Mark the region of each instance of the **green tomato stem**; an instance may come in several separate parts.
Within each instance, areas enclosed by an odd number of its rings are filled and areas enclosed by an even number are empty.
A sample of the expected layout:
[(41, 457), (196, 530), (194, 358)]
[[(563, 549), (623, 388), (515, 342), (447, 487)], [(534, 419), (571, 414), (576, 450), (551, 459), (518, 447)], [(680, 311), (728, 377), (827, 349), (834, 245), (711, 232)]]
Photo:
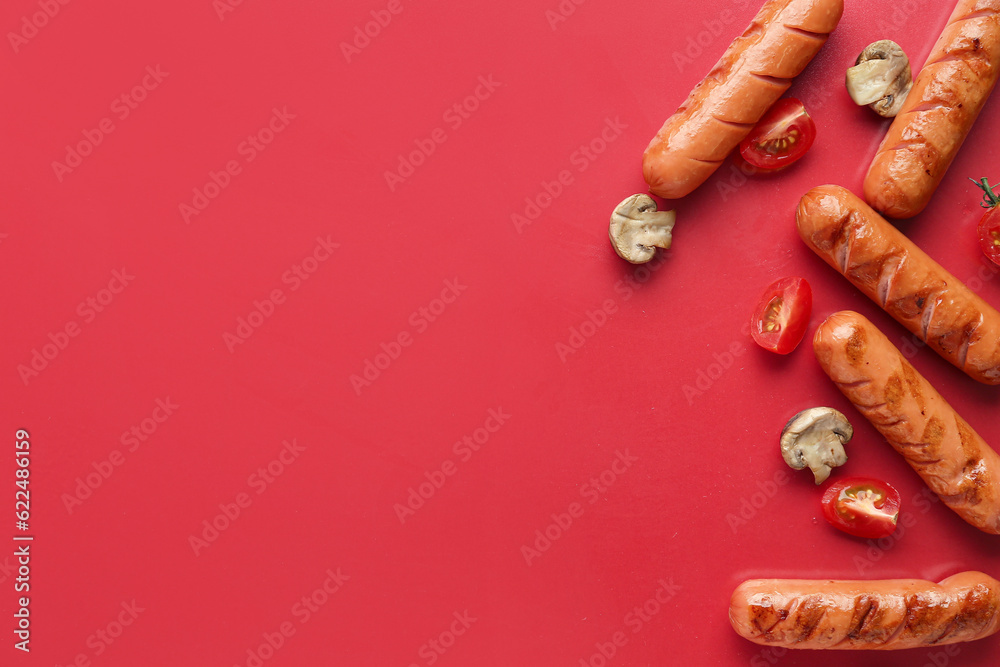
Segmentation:
[(983, 177), (979, 182), (970, 178), (977, 186), (984, 191), (984, 200), (980, 205), (984, 208), (992, 208), (1000, 205), (1000, 196), (994, 193), (988, 182), (988, 178)]

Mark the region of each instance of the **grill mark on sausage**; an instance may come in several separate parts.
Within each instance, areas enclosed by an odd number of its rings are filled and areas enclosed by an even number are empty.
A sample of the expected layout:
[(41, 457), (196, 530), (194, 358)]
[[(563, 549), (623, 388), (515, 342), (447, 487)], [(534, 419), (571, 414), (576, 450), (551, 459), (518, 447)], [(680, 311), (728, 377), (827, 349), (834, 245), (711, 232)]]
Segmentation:
[(823, 604), (823, 595), (810, 595), (803, 600), (796, 611), (794, 618), (794, 635), (795, 641), (808, 641), (816, 632), (827, 612), (826, 608)]
[(967, 604), (963, 609), (963, 614), (969, 608), (969, 615), (972, 616), (971, 622), (976, 624), (977, 636), (988, 628), (993, 627), (1000, 612), (1000, 596), (984, 584), (978, 584), (970, 590), (966, 600)]
[[(909, 321), (921, 318), (921, 332), (923, 327), (923, 323), (922, 318), (926, 310), (929, 298), (932, 294), (933, 287), (922, 286), (919, 290), (902, 295), (897, 299), (889, 303), (886, 308), (887, 312), (896, 319), (903, 318)], [(930, 320), (928, 322), (928, 332), (932, 329)]]
[(940, 294), (936, 294), (932, 297), (927, 297), (931, 304), (923, 310), (921, 321), (921, 339), (926, 342), (928, 339), (928, 334), (934, 314), (941, 300)]
[(736, 128), (740, 130), (748, 130), (753, 128), (755, 124), (753, 123), (745, 123), (723, 119), (716, 115), (712, 113), (712, 118), (718, 122), (722, 124)]
[(776, 86), (785, 88), (790, 87), (792, 80), (788, 78), (777, 77), (763, 73), (751, 72), (751, 75), (765, 82)]
[[(883, 390), (885, 402), (893, 411), (898, 411), (904, 395), (903, 386), (903, 380), (899, 374), (892, 374), (887, 380)], [(905, 421), (905, 418), (901, 418), (900, 421)]]
[(990, 8), (985, 8), (973, 12), (962, 17), (957, 18), (949, 24), (952, 25), (965, 21), (972, 20), (978, 18), (998, 15), (998, 11)]
[(868, 378), (863, 378), (853, 382), (843, 382), (835, 381), (835, 384), (843, 391), (851, 391), (868, 385), (872, 383), (872, 379)]
[[(922, 471), (927, 471), (934, 466), (941, 463), (941, 459), (919, 460), (914, 459), (912, 454), (908, 454), (907, 459), (911, 466), (919, 472)], [(913, 447), (919, 447), (925, 443), (919, 443)]]
[[(924, 68), (948, 62), (958, 61), (968, 66), (967, 58), (960, 54), (965, 52), (962, 52), (949, 51), (939, 59), (926, 63)], [(978, 41), (974, 39), (974, 43)]]
[(877, 286), (877, 291), (878, 303), (884, 310), (888, 301), (890, 288), (888, 281), (880, 279)]
[(750, 41), (759, 41), (766, 30), (766, 26), (764, 21), (760, 21), (754, 20), (744, 33), (743, 33), (739, 39)]
[(968, 331), (966, 330), (961, 344), (958, 353), (958, 366), (964, 370), (966, 366), (967, 357), (970, 344), (971, 344), (973, 331)]
[(918, 592), (906, 597), (906, 619), (903, 625), (910, 634), (918, 638), (928, 637), (938, 628), (942, 625), (942, 620), (948, 612), (948, 607), (942, 604), (936, 595)]
[(758, 635), (768, 635), (776, 625), (786, 619), (789, 613), (787, 609), (779, 608), (775, 607), (776, 601), (771, 595), (762, 595), (750, 601), (749, 610), (749, 620), (752, 626), (756, 631)]
[(824, 33), (811, 31), (798, 27), (792, 26), (785, 24), (784, 28), (791, 32), (807, 37), (812, 38), (824, 44), (829, 37), (829, 33)]
[(975, 507), (982, 503), (984, 489), (988, 486), (990, 478), (989, 472), (982, 459), (969, 459), (963, 468), (962, 475), (962, 481), (959, 486), (959, 496), (967, 506)]
[(978, 584), (970, 589), (961, 602), (955, 621), (955, 632), (970, 632), (974, 637), (978, 637), (983, 631), (992, 626), (994, 620), (1000, 609), (996, 594), (992, 593), (986, 585)]
[(908, 421), (905, 416), (901, 416), (895, 420), (889, 421), (884, 421), (878, 425), (882, 428), (891, 428), (896, 426), (902, 423), (906, 423)]
[(843, 640), (840, 642), (859, 639), (862, 637), (863, 628), (869, 616), (873, 610), (878, 608), (877, 598), (863, 594), (855, 599), (855, 603), (851, 622)]
[(941, 418), (935, 415), (927, 423), (921, 436), (921, 441), (929, 449), (938, 450), (944, 440), (945, 428), (945, 424)]
[[(940, 109), (949, 110), (952, 106), (939, 102), (926, 102), (909, 109), (906, 113), (907, 115), (932, 111)], [(944, 62), (943, 61), (936, 61), (938, 62)]]
[(916, 138), (912, 139), (906, 139), (902, 140), (892, 147), (884, 149), (884, 152), (898, 151), (912, 147), (917, 147), (923, 149), (929, 148), (929, 147), (925, 139), (921, 138)]
[(835, 245), (834, 251), (835, 259), (842, 273), (846, 272), (850, 256), (850, 249), (848, 240), (845, 238)]
[(902, 446), (892, 443), (898, 450), (905, 446), (904, 458), (912, 465), (919, 465), (923, 468), (928, 468), (942, 461), (941, 446), (943, 442), (945, 433), (945, 424), (936, 414), (928, 420), (918, 441)]
[[(867, 413), (868, 412), (874, 412), (886, 406), (884, 402), (876, 404), (866, 405), (852, 400), (852, 401), (860, 411)], [(880, 421), (875, 417), (865, 413), (866, 418), (873, 421)]]
[(842, 274), (846, 274), (850, 259), (850, 240), (852, 236), (852, 230), (855, 226), (857, 211), (851, 211), (846, 213), (838, 220), (825, 227), (831, 231), (827, 238), (822, 238), (818, 243), (814, 234), (813, 242), (815, 246), (831, 254), (834, 258)]
[(959, 436), (961, 450), (966, 460), (961, 472), (961, 479), (956, 496), (961, 499), (963, 503), (970, 507), (974, 507), (982, 503), (984, 491), (991, 481), (990, 473), (982, 458), (982, 452), (976, 440), (976, 436), (971, 427), (956, 414), (955, 423)]
[(976, 435), (970, 426), (956, 413), (955, 416), (955, 423), (956, 429), (959, 435), (961, 449), (966, 458), (979, 458), (981, 453), (980, 449), (976, 441)]
[(902, 268), (906, 258), (904, 253), (896, 253), (891, 251), (881, 256), (880, 271), (878, 279), (877, 288), (880, 306), (885, 309), (892, 293), (892, 288)]
[(959, 623), (961, 610), (959, 608), (958, 613), (954, 614), (947, 624), (942, 625), (938, 634), (932, 638), (931, 635), (925, 638), (924, 643), (928, 645), (934, 645), (941, 641), (949, 638), (955, 631)]
[(845, 349), (848, 359), (852, 365), (858, 365), (862, 362), (868, 347), (867, 340), (867, 335), (864, 329), (860, 327), (855, 327), (848, 340)]
[(973, 341), (978, 340), (979, 336), (977, 336), (979, 329), (983, 322), (983, 317), (981, 313), (978, 318), (965, 323), (960, 333), (962, 340), (957, 353), (958, 357), (958, 367), (965, 370), (969, 347)]
[(924, 415), (926, 404), (925, 398), (921, 390), (921, 386), (915, 370), (909, 363), (904, 361), (902, 365), (902, 374), (910, 395), (916, 402), (922, 417)]
[(707, 160), (688, 156), (690, 157), (687, 158), (695, 162), (711, 165), (720, 165), (725, 160)]
[[(885, 632), (888, 636), (881, 642), (882, 646), (888, 645), (903, 633), (906, 627), (905, 618), (905, 613), (902, 619), (895, 619), (895, 626), (890, 627), (885, 623)], [(904, 610), (905, 608), (905, 602), (904, 604)]]

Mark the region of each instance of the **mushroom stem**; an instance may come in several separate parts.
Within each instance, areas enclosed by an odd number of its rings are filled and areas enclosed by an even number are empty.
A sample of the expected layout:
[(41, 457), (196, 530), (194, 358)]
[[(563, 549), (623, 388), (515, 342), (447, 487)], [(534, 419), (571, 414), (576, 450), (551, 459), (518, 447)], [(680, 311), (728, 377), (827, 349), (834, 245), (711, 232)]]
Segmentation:
[(828, 479), (834, 467), (842, 465), (847, 459), (842, 440), (837, 434), (830, 432), (818, 443), (818, 450), (819, 460), (815, 466), (810, 466), (817, 485), (821, 484)]
[(614, 209), (609, 226), (609, 237), (617, 254), (631, 263), (638, 264), (650, 261), (655, 254), (655, 248), (670, 249), (672, 242), (672, 231), (676, 217), (675, 211), (658, 211), (655, 201), (646, 194), (635, 194), (623, 201)]

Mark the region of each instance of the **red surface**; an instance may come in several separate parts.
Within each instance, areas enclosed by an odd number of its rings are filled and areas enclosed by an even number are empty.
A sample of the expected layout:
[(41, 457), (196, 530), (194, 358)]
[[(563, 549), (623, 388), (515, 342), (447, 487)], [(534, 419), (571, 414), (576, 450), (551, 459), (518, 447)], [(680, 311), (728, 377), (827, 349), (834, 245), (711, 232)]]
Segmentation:
[[(921, 64), (952, 7), (924, 0), (889, 9), (874, 0), (852, 0), (834, 37), (792, 89), (817, 121), (819, 137), (808, 157), (783, 174), (745, 179), (731, 162), (696, 193), (678, 202), (674, 249), (652, 267), (634, 269), (615, 257), (605, 235), (612, 205), (643, 188), (639, 158), (649, 139), (757, 10), (757, 2), (561, 3), (573, 13), (555, 24), (556, 0), (466, 5), (400, 0), (390, 22), (348, 61), (340, 45), (387, 9), (387, 2), (243, 2), (221, 16), (211, 0), (153, 3), (95, 0), (65, 4), (37, 33), (4, 54), (5, 117), (0, 265), (5, 297), (2, 430), (11, 445), (18, 427), (31, 432), (31, 654), (16, 651), (10, 630), (0, 651), (2, 665), (249, 665), (267, 635), (279, 646), (265, 665), (598, 665), (610, 641), (625, 640), (608, 664), (635, 665), (993, 665), (1000, 640), (892, 655), (768, 652), (735, 636), (725, 615), (732, 588), (748, 577), (922, 577), (936, 579), (970, 568), (1000, 574), (997, 542), (921, 496), (923, 483), (826, 380), (806, 344), (784, 359), (754, 348), (744, 326), (762, 288), (782, 275), (803, 275), (815, 289), (814, 326), (835, 309), (855, 308), (874, 320), (988, 441), (999, 442), (998, 389), (978, 385), (923, 348), (804, 247), (794, 230), (793, 207), (807, 188), (832, 181), (857, 191), (886, 123), (849, 102), (843, 72), (866, 43), (890, 36)], [(785, 475), (776, 436), (790, 414), (821, 403), (852, 415), (857, 430), (843, 474), (879, 475), (899, 488), (913, 524), (884, 550), (838, 532), (821, 519), (820, 494), (808, 473)], [(1000, 118), (992, 101), (928, 209), (902, 228), (992, 304), (1000, 304), (1000, 278), (984, 269), (975, 235), (980, 193), (966, 177), (995, 179)], [(61, 181), (52, 166), (104, 120), (114, 129)], [(7, 536), (0, 560), (0, 611), (13, 628), (13, 541)], [(191, 538), (238, 500), (249, 506), (196, 555)], [(11, 0), (0, 11), (5, 34), (52, 1)], [(111, 458), (121, 464), (70, 512), (65, 499)], [(430, 140), (434, 152), (391, 188), (384, 174)], [(263, 151), (242, 143), (272, 122), (274, 110), (290, 115)], [(14, 448), (1, 464), (13, 537)], [(152, 89), (126, 118), (119, 98), (145, 79)], [(17, 370), (45, 348), (53, 358), (25, 383)], [(401, 521), (396, 509), (420, 488), (431, 497)], [(547, 529), (558, 538), (528, 562), (523, 552)], [(301, 600), (324, 586), (337, 590), (307, 612)], [(464, 118), (452, 109), (477, 91), (482, 98)], [(226, 187), (195, 203), (213, 173)], [(511, 218), (536, 214), (525, 201), (539, 197), (546, 205), (529, 224)], [(180, 205), (208, 205), (186, 222)], [(371, 362), (371, 385), (351, 386)], [(109, 645), (96, 633), (123, 630)]]

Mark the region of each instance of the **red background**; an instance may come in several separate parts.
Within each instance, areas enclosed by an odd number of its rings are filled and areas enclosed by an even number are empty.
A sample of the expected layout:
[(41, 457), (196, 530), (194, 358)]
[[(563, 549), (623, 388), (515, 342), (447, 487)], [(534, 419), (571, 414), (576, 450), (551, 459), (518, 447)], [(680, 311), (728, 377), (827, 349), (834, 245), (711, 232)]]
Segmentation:
[[(806, 344), (785, 359), (758, 350), (744, 333), (749, 314), (763, 286), (784, 275), (804, 275), (815, 288), (814, 326), (836, 309), (857, 308), (901, 345), (911, 337), (804, 247), (793, 228), (794, 205), (807, 188), (832, 181), (860, 193), (861, 179), (888, 122), (852, 105), (843, 87), (844, 70), (869, 41), (892, 37), (922, 64), (952, 8), (949, 3), (915, 2), (894, 10), (875, 0), (849, 1), (839, 29), (791, 91), (812, 110), (820, 135), (808, 157), (784, 174), (743, 179), (731, 161), (694, 194), (678, 202), (674, 247), (655, 271), (632, 268), (614, 255), (605, 233), (614, 204), (645, 187), (638, 167), (646, 142), (758, 10), (757, 1), (582, 3), (556, 23), (557, 0), (470, 4), (401, 0), (388, 15), (387, 2), (243, 2), (222, 15), (210, 0), (153, 3), (70, 1), (24, 42), (3, 47), (4, 114), (0, 271), (4, 292), (2, 431), (11, 446), (18, 427), (31, 433), (31, 654), (16, 651), (7, 630), (1, 664), (186, 665), (252, 665), (265, 635), (293, 628), (265, 665), (600, 665), (599, 648), (624, 637), (608, 665), (852, 665), (995, 664), (997, 637), (961, 647), (878, 655), (767, 651), (736, 636), (726, 619), (729, 594), (750, 577), (940, 578), (968, 568), (1000, 574), (996, 543), (940, 505), (914, 500), (925, 486), (824, 377)], [(813, 405), (838, 406), (857, 426), (843, 474), (879, 475), (899, 487), (912, 525), (882, 549), (836, 532), (819, 517), (819, 492), (807, 472), (767, 485), (783, 469), (776, 438), (789, 415)], [(901, 227), (961, 280), (974, 279), (983, 263), (974, 238), (980, 194), (967, 177), (995, 179), (1000, 115), (992, 101), (927, 210)], [(978, 385), (927, 350), (912, 351), (914, 363), (988, 441), (999, 442), (997, 389)], [(115, 128), (61, 180), (53, 166), (106, 118)], [(180, 209), (233, 159), (239, 172), (187, 223)], [(120, 439), (167, 398), (178, 407), (132, 452)], [(267, 125), (275, 108), (295, 116), (251, 162), (240, 144)], [(277, 288), (283, 299), (243, 343), (225, 337)], [(18, 33), (40, 8), (38, 1), (11, 0), (0, 11), (2, 31)], [(339, 245), (296, 290), (289, 273), (317, 247), (317, 236)], [(444, 467), (453, 474), (402, 522), (395, 507)], [(293, 610), (338, 570), (349, 579), (304, 621)], [(199, 550), (190, 540), (238, 498), (252, 502)], [(386, 175), (430, 137), (444, 140), (401, 182), (387, 183)], [(163, 78), (124, 119), (115, 100), (142, 83), (149, 65)], [(485, 426), (491, 409), (509, 415), (477, 452), (454, 444)], [(522, 551), (572, 506), (577, 516), (534, 558)], [(132, 600), (142, 611), (110, 645), (97, 638)], [(9, 567), (0, 571), (0, 610), (10, 628), (17, 595)], [(476, 621), (441, 654), (431, 646), (465, 612)], [(374, 13), (388, 22), (362, 49), (343, 52)], [(52, 339), (66, 343), (36, 376), (19, 373)], [(84, 500), (66, 503), (111, 456), (119, 463)], [(1, 463), (14, 536), (14, 447)], [(1000, 305), (998, 274), (984, 270), (974, 288)], [(493, 82), (464, 118), (446, 113), (478, 90), (481, 78)], [(654, 598), (663, 581), (673, 586), (637, 628), (633, 609)], [(121, 269), (134, 277), (120, 293), (101, 292)], [(547, 184), (558, 195), (537, 212), (526, 208)], [(289, 464), (272, 464), (292, 439), (303, 449)], [(282, 473), (263, 486), (251, 476), (270, 463)], [(384, 367), (369, 385), (351, 385), (375, 361)], [(86, 298), (113, 298), (87, 321)], [(593, 486), (622, 453), (632, 462)], [(450, 280), (460, 285), (448, 303), (436, 302)], [(512, 214), (537, 217), (518, 228)]]

